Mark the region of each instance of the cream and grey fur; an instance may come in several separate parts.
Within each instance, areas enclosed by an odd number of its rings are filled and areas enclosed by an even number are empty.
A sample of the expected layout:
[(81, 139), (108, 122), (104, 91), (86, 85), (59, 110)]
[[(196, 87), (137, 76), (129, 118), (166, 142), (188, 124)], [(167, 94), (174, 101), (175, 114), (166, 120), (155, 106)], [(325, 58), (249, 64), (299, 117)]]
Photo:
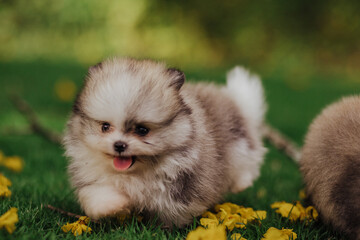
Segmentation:
[[(72, 114), (68, 123), (64, 143), (69, 162), (68, 170), (72, 184), (82, 208), (89, 217), (96, 219), (130, 211), (145, 212), (157, 215), (164, 224), (182, 226), (191, 222), (192, 218), (199, 215), (219, 201), (226, 191), (239, 192), (252, 185), (258, 175), (265, 151), (261, 138), (261, 127), (265, 110), (263, 91), (260, 80), (243, 68), (236, 67), (228, 74), (227, 87), (220, 87), (210, 84), (184, 84), (185, 76), (179, 70), (167, 68), (165, 64), (147, 60), (138, 60), (127, 58), (110, 59), (90, 68), (83, 87), (74, 105)], [(128, 147), (119, 155), (136, 156), (136, 162), (126, 171), (117, 171), (113, 166), (113, 158), (118, 155), (113, 146), (116, 141), (125, 142)], [(134, 133), (134, 128), (138, 123), (151, 129), (146, 136), (140, 136)], [(104, 122), (110, 123), (111, 131), (103, 133), (100, 126)]]
[(304, 145), (302, 158), (300, 162), (302, 171), (306, 185), (307, 192), (311, 200), (320, 213), (324, 221), (331, 224), (337, 229), (346, 232), (354, 239), (360, 239), (360, 97), (354, 97), (345, 98), (327, 107), (314, 121), (311, 125)]

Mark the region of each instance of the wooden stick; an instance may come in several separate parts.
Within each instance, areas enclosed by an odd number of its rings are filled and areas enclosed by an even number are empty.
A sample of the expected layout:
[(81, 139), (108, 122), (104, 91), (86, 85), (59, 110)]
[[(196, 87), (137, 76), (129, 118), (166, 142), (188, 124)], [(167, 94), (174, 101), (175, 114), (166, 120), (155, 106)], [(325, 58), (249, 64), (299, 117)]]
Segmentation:
[(28, 121), (30, 125), (30, 127), (33, 132), (38, 134), (47, 140), (56, 144), (61, 144), (61, 136), (58, 134), (48, 129), (47, 129), (41, 124), (36, 115), (28, 103), (23, 99), (17, 95), (11, 95), (9, 98), (15, 107)]
[(301, 156), (301, 150), (299, 146), (284, 135), (279, 131), (268, 124), (265, 124), (263, 129), (264, 133), (264, 138), (270, 142), (274, 147), (282, 151), (289, 157), (295, 161), (297, 164), (300, 160)]
[(28, 135), (33, 134), (33, 131), (28, 127), (24, 127), (26, 128), (13, 129), (15, 128), (4, 128), (0, 130), (0, 134), (3, 135)]
[[(66, 211), (48, 204), (49, 205), (44, 206), (47, 208), (60, 213), (64, 215), (71, 216), (69, 217), (74, 217), (79, 219), (79, 218), (83, 216), (79, 215)], [(97, 220), (95, 220), (91, 219), (91, 223), (92, 222), (99, 224), (100, 222)]]

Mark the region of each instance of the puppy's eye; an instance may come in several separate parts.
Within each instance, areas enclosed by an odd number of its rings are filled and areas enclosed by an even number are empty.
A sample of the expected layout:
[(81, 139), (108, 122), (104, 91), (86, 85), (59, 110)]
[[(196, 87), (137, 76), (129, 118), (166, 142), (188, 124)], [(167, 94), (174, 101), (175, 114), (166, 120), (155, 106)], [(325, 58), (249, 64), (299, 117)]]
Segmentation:
[(135, 133), (140, 136), (144, 136), (148, 134), (150, 130), (147, 128), (141, 125), (136, 125), (135, 128)]
[(102, 124), (102, 128), (101, 126), (102, 132), (106, 132), (110, 130), (110, 123), (105, 122), (103, 123)]

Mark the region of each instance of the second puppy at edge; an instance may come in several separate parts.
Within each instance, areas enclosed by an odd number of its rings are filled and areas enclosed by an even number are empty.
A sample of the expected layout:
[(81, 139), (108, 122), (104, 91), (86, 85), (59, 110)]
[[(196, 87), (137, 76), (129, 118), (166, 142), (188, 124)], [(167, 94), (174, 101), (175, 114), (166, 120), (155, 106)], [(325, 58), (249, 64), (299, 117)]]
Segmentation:
[(222, 199), (223, 194), (229, 191), (236, 193), (249, 187), (259, 175), (259, 169), (266, 151), (262, 144), (261, 129), (265, 108), (262, 85), (258, 77), (239, 67), (234, 68), (227, 76), (227, 86), (222, 88), (209, 84), (184, 84), (185, 78), (183, 73), (175, 69), (167, 68), (165, 64), (149, 60), (138, 60), (127, 58), (112, 58), (90, 68), (83, 87), (76, 100), (67, 127), (64, 143), (69, 162), (68, 170), (72, 184), (82, 208), (88, 216), (95, 219), (111, 216), (128, 211), (145, 212), (157, 215), (164, 224), (170, 226), (174, 224), (180, 227), (191, 222), (194, 216), (198, 216)]

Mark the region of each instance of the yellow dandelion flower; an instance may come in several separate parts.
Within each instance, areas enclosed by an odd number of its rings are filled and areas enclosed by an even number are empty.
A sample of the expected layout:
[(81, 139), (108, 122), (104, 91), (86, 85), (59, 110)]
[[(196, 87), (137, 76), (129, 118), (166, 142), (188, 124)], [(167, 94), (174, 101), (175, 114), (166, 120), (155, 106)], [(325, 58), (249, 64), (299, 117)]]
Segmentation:
[(219, 225), (219, 221), (216, 219), (205, 218), (201, 218), (200, 220), (200, 224), (204, 227), (208, 229), (211, 228), (217, 227)]
[(237, 224), (236, 227), (239, 228), (245, 228), (248, 223), (253, 221), (256, 220), (261, 220), (265, 219), (267, 214), (266, 211), (255, 211), (251, 208), (245, 208), (243, 207), (238, 210), (238, 214), (240, 214), (240, 220)]
[(305, 199), (306, 198), (306, 194), (304, 189), (303, 189), (299, 191), (299, 198), (301, 199)]
[(90, 222), (90, 218), (86, 216), (82, 216), (78, 218), (80, 219), (77, 221), (81, 224), (83, 224), (88, 225)]
[(212, 228), (216, 227), (220, 224), (219, 220), (221, 220), (221, 216), (218, 215), (220, 214), (215, 215), (215, 214), (208, 211), (203, 214), (202, 213), (202, 218), (200, 220), (200, 224), (204, 227), (208, 228)]
[(247, 223), (256, 220), (262, 220), (266, 218), (266, 211), (255, 211), (251, 208), (247, 208), (228, 202), (223, 204), (217, 204), (214, 208), (217, 213), (216, 215), (208, 211), (203, 214), (200, 220), (201, 225), (208, 228), (212, 228), (218, 226), (219, 224), (224, 225), (230, 232), (235, 228), (245, 228)]
[(232, 214), (227, 216), (229, 217), (222, 223), (231, 231), (236, 227), (237, 228), (243, 228), (244, 225), (242, 224), (241, 217), (237, 214)]
[(6, 229), (8, 233), (12, 234), (16, 228), (15, 224), (19, 221), (17, 211), (19, 210), (16, 208), (11, 208), (11, 209), (1, 216), (0, 217), (0, 229), (4, 228)]
[(248, 240), (244, 238), (243, 238), (241, 234), (239, 233), (235, 233), (231, 235), (230, 239), (233, 240)]
[(247, 219), (241, 218), (240, 216), (240, 220), (236, 222), (235, 227), (238, 228), (243, 228), (245, 229), (248, 222)]
[(1, 185), (0, 186), (0, 197), (9, 197), (11, 196), (11, 192), (8, 188), (7, 186)]
[(198, 227), (194, 230), (190, 232), (187, 236), (186, 240), (225, 240), (226, 238), (225, 226), (220, 225), (214, 228), (206, 229), (202, 227)]
[(282, 217), (286, 217), (290, 219), (292, 221), (300, 220), (301, 221), (305, 221), (303, 220), (309, 221), (316, 220), (318, 216), (318, 214), (314, 207), (310, 206), (306, 208), (303, 207), (299, 201), (298, 200), (295, 204), (287, 203), (283, 201), (281, 202), (276, 202), (271, 205), (271, 208), (276, 209), (277, 209), (276, 212), (280, 214)]
[(89, 233), (91, 233), (92, 230), (88, 225), (90, 221), (90, 220), (87, 216), (83, 216), (79, 218), (79, 220), (73, 223), (68, 223), (60, 228), (66, 233), (70, 231), (76, 236), (80, 235), (84, 232)]
[(251, 208), (247, 208), (243, 207), (238, 210), (237, 213), (239, 213), (241, 217), (247, 219), (249, 221), (251, 221), (257, 219), (261, 220), (265, 219), (267, 215), (266, 211), (261, 211), (259, 210), (255, 211)]
[(0, 185), (8, 187), (12, 185), (11, 181), (3, 175), (0, 173)]
[(218, 218), (221, 223), (230, 231), (232, 231), (240, 221), (240, 216), (237, 214), (228, 214), (224, 209), (220, 208), (220, 212), (217, 215)]
[(204, 218), (208, 218), (217, 220), (217, 216), (215, 214), (208, 211), (206, 211), (206, 212), (202, 214), (203, 219)]
[(232, 228), (230, 225), (232, 223), (227, 221), (228, 216), (227, 212), (223, 209), (221, 208), (219, 213), (216, 214), (218, 215), (216, 215), (219, 222), (220, 223), (224, 224), (226, 227), (225, 223), (226, 224), (229, 226), (227, 226), (230, 231), (235, 227), (233, 226)]
[(220, 212), (220, 209), (224, 209), (228, 214), (233, 214), (237, 213), (237, 212), (241, 207), (238, 205), (228, 202), (221, 204), (214, 205), (216, 206), (214, 208), (216, 212)]
[[(232, 231), (240, 221), (240, 216), (237, 214), (228, 214), (225, 210), (221, 209), (220, 208), (220, 212), (216, 215), (216, 218), (214, 218), (215, 215), (211, 213), (210, 218), (201, 218), (200, 220), (200, 224), (205, 227), (209, 229), (211, 228), (215, 228), (219, 225), (223, 225), (224, 226), (230, 231)], [(204, 214), (205, 216), (208, 214)]]
[(228, 212), (227, 212), (222, 208), (221, 207), (219, 211), (216, 215), (218, 220), (222, 221), (226, 219), (228, 215)]
[(310, 221), (313, 220), (317, 220), (319, 215), (316, 209), (313, 206), (309, 206), (305, 209), (306, 215), (310, 220)]
[(301, 215), (302, 213), (300, 209), (296, 207), (296, 205), (290, 203), (282, 202), (276, 202), (271, 205), (271, 208), (276, 209), (277, 209), (276, 212), (280, 214), (282, 217), (286, 217), (290, 219), (291, 221), (295, 221), (301, 218)]
[(56, 95), (61, 101), (68, 102), (73, 100), (75, 96), (76, 92), (76, 86), (74, 82), (69, 79), (67, 79), (61, 78), (63, 79), (59, 79), (55, 84), (54, 89)]
[(2, 161), (1, 160), (1, 165), (2, 165), (15, 172), (20, 172), (23, 168), (24, 163), (21, 157), (17, 156), (13, 156), (9, 157), (4, 157)]
[(267, 230), (268, 231), (264, 234), (264, 238), (261, 238), (261, 240), (287, 240), (291, 239), (294, 240), (297, 238), (297, 234), (292, 231), (292, 229), (284, 229), (280, 230), (276, 228), (272, 227)]

